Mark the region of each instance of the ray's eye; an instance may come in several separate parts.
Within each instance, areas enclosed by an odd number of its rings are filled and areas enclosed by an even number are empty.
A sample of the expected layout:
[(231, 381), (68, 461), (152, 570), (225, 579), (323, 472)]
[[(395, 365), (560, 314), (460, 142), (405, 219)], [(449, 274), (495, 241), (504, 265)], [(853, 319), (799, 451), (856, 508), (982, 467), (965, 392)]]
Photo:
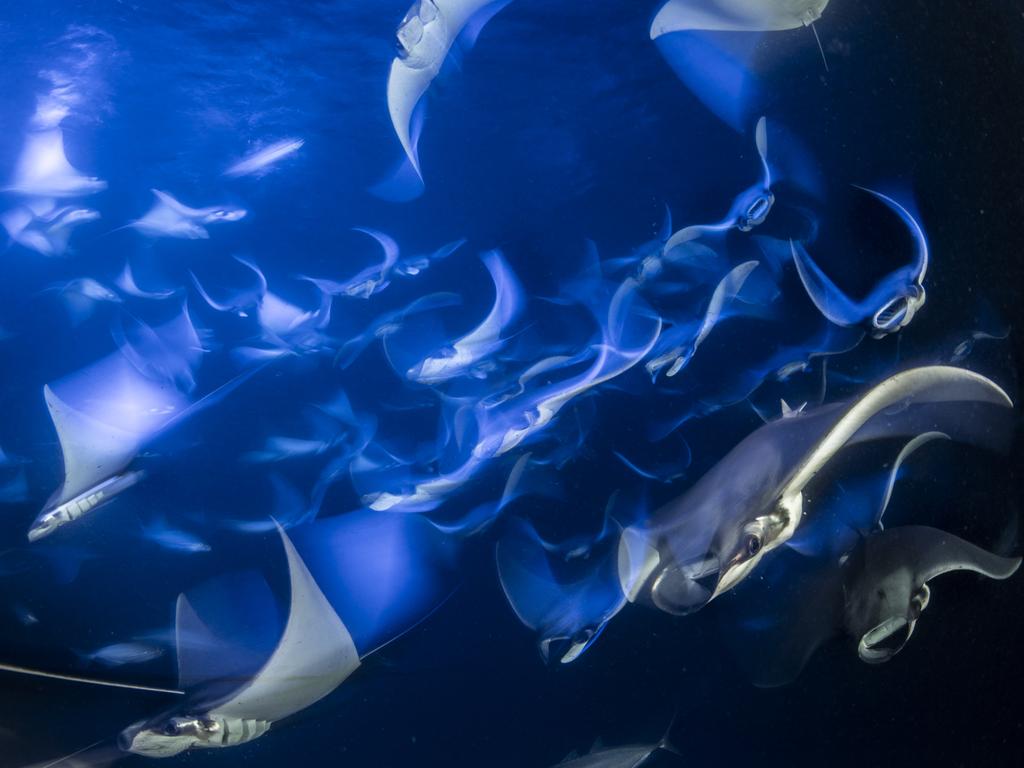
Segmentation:
[(762, 543), (760, 536), (753, 534), (748, 534), (745, 539), (744, 544), (744, 552), (749, 557), (756, 556), (761, 551)]
[(162, 734), (169, 736), (175, 736), (179, 735), (180, 731), (179, 727), (174, 723), (172, 722), (165, 725), (162, 730)]

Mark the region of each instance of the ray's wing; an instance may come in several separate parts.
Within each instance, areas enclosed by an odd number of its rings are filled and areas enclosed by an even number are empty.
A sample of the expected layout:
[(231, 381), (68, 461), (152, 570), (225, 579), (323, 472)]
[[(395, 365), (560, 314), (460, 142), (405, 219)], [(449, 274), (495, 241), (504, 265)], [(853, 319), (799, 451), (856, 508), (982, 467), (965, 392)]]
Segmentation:
[(236, 690), (254, 677), (271, 653), (280, 634), (282, 624), (273, 595), (265, 580), (256, 572), (247, 571), (219, 577), (179, 596), (176, 607), (175, 639), (180, 688), (191, 691), (201, 688), (218, 688)]
[(180, 202), (168, 193), (154, 188), (151, 190), (161, 204), (175, 213), (184, 218), (193, 218), (201, 213), (199, 210), (188, 207)]
[(320, 520), (309, 526), (300, 526), (290, 532), (327, 599), (344, 621), (361, 656), (366, 656), (416, 625), (440, 605), (452, 591), (451, 576), (457, 552), (457, 537), (447, 535), (423, 516), (403, 513), (382, 513), (360, 510)]
[(994, 579), (1002, 580), (1014, 575), (1021, 563), (1021, 558), (1006, 558), (990, 552), (947, 532), (924, 526), (905, 526), (886, 531), (874, 538), (878, 541), (885, 537), (889, 547), (900, 552), (912, 566), (922, 582), (927, 582), (938, 576), (955, 571), (970, 571)]
[[(801, 461), (783, 488), (781, 496), (787, 498), (794, 492), (800, 491), (842, 448), (856, 438), (858, 432), (876, 418), (891, 409), (907, 411), (909, 407), (931, 404), (954, 403), (987, 403), (1002, 407), (1013, 407), (1010, 398), (999, 386), (985, 377), (967, 370), (948, 366), (925, 366), (901, 372), (878, 384), (848, 407)], [(958, 435), (950, 433), (955, 440)]]
[(330, 693), (359, 666), (359, 658), (352, 637), (325, 597), (283, 529), (278, 529), (288, 560), (291, 590), (291, 604), (284, 632), (273, 654), (251, 682), (228, 700), (215, 707), (215, 713), (229, 717), (276, 721), (308, 707)]
[(819, 18), (828, 0), (669, 0), (660, 9), (652, 22), (650, 33), (652, 39), (675, 31), (698, 30), (733, 32), (760, 32), (788, 30), (811, 24)]
[(76, 177), (81, 175), (68, 161), (65, 154), (62, 129), (53, 128), (45, 131), (31, 132), (27, 135), (25, 145), (15, 171), (15, 187), (60, 177)]
[(135, 435), (95, 420), (61, 400), (47, 385), (44, 389), (44, 396), (59, 439), (64, 459), (65, 478), (56, 503), (62, 503), (79, 495), (127, 466), (138, 452), (139, 442)]
[[(387, 97), (389, 110), (396, 133), (416, 174), (422, 178), (417, 148), (411, 126), (417, 106), (439, 72), (455, 40), (463, 34), (465, 43), (470, 46), (475, 42), (485, 24), (512, 0), (423, 0), (412, 7), (418, 12), (418, 18), (408, 16), (399, 29), (399, 39), (408, 55), (393, 60), (387, 83)], [(423, 21), (424, 6), (433, 6), (435, 15)]]
[(173, 387), (164, 386), (144, 376), (121, 353), (114, 353), (86, 369), (44, 387), (44, 397), (56, 430), (64, 458), (65, 478), (60, 497), (62, 502), (75, 497), (123, 469), (135, 456), (142, 442), (156, 433), (187, 405), (187, 399)]

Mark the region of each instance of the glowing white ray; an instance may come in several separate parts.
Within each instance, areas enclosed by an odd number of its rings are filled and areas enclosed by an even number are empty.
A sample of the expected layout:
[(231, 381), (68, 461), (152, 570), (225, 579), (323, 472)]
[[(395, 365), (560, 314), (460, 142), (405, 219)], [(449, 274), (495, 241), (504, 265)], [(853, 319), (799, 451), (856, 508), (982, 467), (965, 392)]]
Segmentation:
[(149, 237), (171, 237), (187, 239), (207, 239), (209, 234), (204, 225), (237, 221), (247, 216), (247, 211), (242, 208), (226, 205), (210, 206), (197, 209), (183, 204), (168, 193), (155, 189), (151, 189), (157, 201), (142, 217), (131, 222), (126, 226), (132, 228)]
[(291, 589), (291, 602), (285, 630), (273, 654), (251, 683), (225, 702), (216, 706), (210, 714), (217, 716), (276, 721), (308, 707), (330, 693), (359, 667), (359, 656), (350, 633), (325, 597), (283, 529), (278, 530), (287, 555)]
[(75, 228), (82, 224), (99, 219), (101, 215), (95, 210), (70, 206), (57, 207), (54, 198), (30, 198), (28, 201), (0, 215), (0, 223), (14, 242), (46, 256), (63, 256), (68, 250), (69, 240)]
[(760, 32), (789, 30), (811, 25), (820, 18), (828, 4), (828, 0), (669, 0), (660, 9), (651, 24), (650, 35), (652, 39), (674, 32), (692, 30), (735, 32)]
[(25, 143), (16, 165), (14, 175), (10, 184), (4, 191), (39, 197), (75, 197), (96, 193), (106, 188), (106, 182), (94, 177), (86, 176), (72, 166), (66, 157), (62, 130), (57, 127), (41, 131), (32, 131), (26, 134)]
[[(351, 635), (315, 581), (284, 530), (278, 526), (288, 563), (291, 598), (287, 621), (282, 635), (269, 659), (250, 681), (220, 701), (187, 716), (168, 718), (169, 724), (184, 720), (189, 729), (167, 728), (165, 724), (137, 724), (121, 733), (127, 751), (152, 757), (172, 756), (193, 747), (226, 747), (250, 741), (266, 733), (274, 723), (309, 707), (329, 694), (360, 666), (359, 655)], [(177, 630), (179, 637), (190, 628), (204, 624), (183, 594), (177, 605)], [(180, 653), (188, 645), (179, 641), (179, 672), (183, 680), (190, 677), (190, 655)]]
[(52, 496), (29, 530), (29, 541), (35, 541), (89, 512), (140, 480), (141, 472), (123, 472), (136, 456), (143, 443), (157, 433), (185, 409), (189, 401), (179, 390), (163, 381), (146, 377), (126, 355), (117, 352), (80, 371), (44, 388), (44, 397), (60, 443), (64, 466), (64, 479), (58, 492)]
[(431, 355), (408, 371), (408, 378), (421, 383), (437, 384), (455, 377), (494, 353), (503, 345), (503, 332), (516, 316), (522, 303), (521, 292), (518, 282), (499, 251), (492, 251), (480, 256), (491, 275), (495, 290), (495, 300), (489, 313), (481, 323), (469, 333), (455, 341), (450, 347), (439, 354)]
[(508, 4), (512, 0), (418, 0), (408, 11), (397, 31), (400, 54), (392, 63), (387, 84), (387, 96), (389, 111), (395, 131), (410, 162), (418, 175), (422, 178), (416, 144), (411, 127), (414, 110), (439, 72), (454, 42), (465, 31), (473, 40), (487, 21)]

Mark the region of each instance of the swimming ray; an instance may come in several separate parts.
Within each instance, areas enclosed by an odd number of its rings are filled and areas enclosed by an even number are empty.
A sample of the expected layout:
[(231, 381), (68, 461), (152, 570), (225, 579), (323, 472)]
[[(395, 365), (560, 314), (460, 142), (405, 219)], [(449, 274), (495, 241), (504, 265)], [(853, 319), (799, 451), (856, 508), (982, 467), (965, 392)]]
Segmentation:
[(30, 529), (29, 540), (36, 541), (62, 525), (84, 514), (140, 480), (140, 472), (123, 472), (132, 461), (145, 441), (161, 430), (189, 402), (182, 393), (145, 377), (121, 354), (115, 353), (76, 374), (44, 387), (44, 397), (60, 442), (64, 463), (64, 480), (58, 492), (51, 498)]
[(821, 313), (831, 322), (841, 326), (866, 325), (876, 335), (882, 335), (900, 330), (908, 325), (927, 300), (924, 284), (929, 262), (929, 250), (926, 236), (920, 225), (907, 208), (888, 195), (865, 188), (859, 188), (880, 201), (897, 215), (907, 228), (914, 242), (914, 257), (907, 265), (890, 273), (877, 284), (866, 297), (857, 301), (841, 290), (821, 269), (801, 244), (790, 241), (792, 257), (801, 281), (811, 300)]
[(754, 32), (783, 31), (811, 25), (821, 17), (829, 0), (668, 0), (659, 10), (652, 21), (650, 30), (651, 40), (676, 31), (701, 30), (731, 32)]
[(837, 548), (837, 556), (817, 561), (783, 551), (766, 570), (763, 580), (745, 585), (727, 611), (728, 621), (723, 628), (739, 659), (757, 685), (769, 688), (793, 682), (816, 651), (828, 641), (842, 637), (865, 664), (887, 663), (905, 647), (929, 603), (932, 587), (928, 584), (939, 576), (956, 571), (969, 571), (1000, 581), (1014, 575), (1022, 559), (998, 556), (945, 531), (923, 526), (904, 526), (853, 538)]
[(411, 126), (414, 112), (432, 82), (440, 72), (452, 46), (463, 32), (467, 34), (466, 43), (472, 46), (485, 23), (512, 1), (510, 0), (417, 0), (407, 13), (397, 31), (399, 54), (392, 62), (387, 83), (388, 108), (396, 134), (416, 175), (422, 180), (423, 176)]
[(753, 185), (736, 197), (728, 213), (720, 222), (704, 225), (690, 225), (674, 233), (666, 240), (663, 251), (665, 261), (670, 263), (688, 257), (688, 253), (676, 255), (674, 251), (697, 240), (708, 236), (721, 235), (734, 229), (743, 232), (749, 232), (764, 223), (774, 206), (775, 198), (772, 185), (780, 179), (778, 172), (773, 172), (773, 167), (769, 160), (767, 121), (763, 115), (755, 125), (755, 145), (763, 171), (761, 180)]
[(209, 239), (208, 225), (238, 221), (246, 216), (248, 212), (242, 208), (229, 205), (219, 205), (200, 208), (193, 208), (182, 203), (168, 193), (157, 189), (151, 189), (156, 200), (151, 208), (141, 217), (125, 225), (150, 238), (166, 237), (188, 239)]
[(79, 326), (91, 317), (99, 308), (100, 304), (119, 304), (123, 301), (115, 292), (92, 278), (84, 277), (72, 279), (61, 283), (54, 283), (42, 289), (39, 293), (55, 292), (61, 300), (73, 326)]
[(326, 294), (368, 299), (386, 288), (390, 283), (390, 277), (400, 254), (400, 249), (395, 240), (385, 233), (370, 228), (354, 227), (353, 231), (365, 234), (376, 240), (383, 252), (383, 258), (381, 262), (366, 268), (348, 280), (341, 281), (303, 276), (301, 279), (311, 282)]
[[(701, 344), (723, 317), (726, 306), (738, 295), (747, 279), (760, 262), (748, 261), (732, 269), (716, 286), (700, 324), (693, 326), (677, 326), (680, 334), (666, 334), (669, 344), (665, 344), (660, 340), (652, 351), (658, 355), (644, 365), (648, 372), (655, 378), (664, 368), (666, 377), (673, 377), (689, 362)], [(682, 343), (677, 342), (676, 335), (683, 335)]]
[(126, 260), (125, 265), (122, 271), (114, 281), (116, 286), (125, 294), (137, 298), (149, 300), (159, 300), (171, 297), (177, 293), (178, 289), (174, 288), (155, 290), (147, 290), (140, 287), (137, 282), (132, 269), (130, 260)]
[(637, 283), (632, 279), (626, 279), (606, 302), (591, 296), (595, 317), (601, 329), (601, 341), (594, 346), (593, 362), (586, 370), (563, 381), (552, 383), (506, 401), (499, 408), (476, 408), (480, 439), (474, 451), (475, 457), (495, 457), (507, 453), (547, 428), (554, 420), (565, 405), (589, 391), (625, 373), (652, 351), (662, 330), (661, 318), (651, 314), (637, 292)]
[(226, 675), (221, 663), (231, 662), (235, 655), (234, 643), (245, 637), (221, 628), (215, 632), (208, 623), (225, 610), (244, 617), (248, 612), (237, 604), (238, 590), (230, 585), (216, 584), (205, 607), (199, 607), (183, 595), (178, 604), (178, 631), (187, 629), (210, 638), (223, 651), (189, 654), (180, 658), (179, 669), (190, 683), (188, 700), (174, 712), (128, 726), (118, 740), (125, 751), (152, 757), (172, 756), (193, 748), (229, 747), (258, 739), (279, 721), (309, 707), (332, 692), (360, 666), (361, 659), (430, 614), (448, 593), (433, 580), (430, 572), (445, 568), (444, 538), (425, 519), (409, 516), (390, 516), (358, 511), (296, 529), (296, 544), (282, 528), (276, 528), (287, 559), (290, 600), (287, 619), (271, 653), (250, 678)]
[(111, 334), (121, 354), (147, 379), (164, 383), (184, 393), (191, 393), (196, 387), (195, 373), (206, 351), (190, 315), (187, 302), (183, 302), (179, 313), (172, 319), (156, 327), (151, 327), (126, 313), (118, 317), (111, 325)]
[[(461, 304), (461, 298), (456, 294), (448, 292), (439, 292), (420, 297), (401, 309), (385, 313), (373, 320), (362, 333), (358, 334), (342, 343), (335, 357), (335, 365), (342, 369), (348, 368), (374, 341), (381, 340), (386, 342), (403, 328), (408, 319), (425, 312)], [(388, 357), (395, 370), (403, 370), (390, 353)], [(417, 325), (418, 330), (422, 335), (423, 320), (418, 320)]]
[(401, 258), (395, 267), (395, 273), (404, 277), (415, 277), (438, 262), (447, 258), (458, 250), (468, 241), (464, 238), (445, 244), (430, 254), (422, 254)]
[(564, 665), (578, 659), (596, 640), (608, 622), (627, 603), (617, 576), (614, 547), (619, 531), (617, 526), (609, 523), (591, 542), (570, 548), (546, 544), (528, 522), (516, 518), (511, 520), (496, 547), (496, 561), (501, 585), (512, 608), (522, 623), (538, 633), (538, 645), (545, 662), (555, 658)]
[[(220, 698), (204, 705), (191, 701), (193, 707), (199, 707), (201, 714), (162, 718), (156, 723), (141, 722), (127, 728), (121, 735), (122, 748), (133, 753), (154, 757), (172, 756), (193, 747), (224, 747), (246, 742), (263, 735), (275, 722), (310, 706), (330, 693), (359, 667), (359, 656), (348, 630), (327, 600), (284, 530), (278, 530), (287, 558), (291, 599), (287, 620), (274, 650), (252, 679)], [(186, 626), (202, 629), (206, 619), (199, 616), (186, 598), (179, 601), (179, 630)], [(191, 669), (192, 657), (179, 658), (186, 679), (196, 679)], [(208, 659), (195, 659), (200, 665)]]
[(491, 251), (480, 256), (493, 280), (495, 299), (487, 316), (478, 326), (443, 350), (434, 352), (409, 369), (406, 374), (409, 379), (426, 384), (439, 384), (465, 373), (467, 369), (479, 363), (499, 350), (505, 343), (504, 333), (520, 311), (523, 303), (522, 290), (513, 272), (499, 251)]
[[(956, 440), (993, 439), (995, 420), (972, 412), (968, 404), (1008, 409), (1013, 403), (995, 383), (971, 371), (943, 366), (926, 366), (898, 373), (873, 387), (850, 404), (824, 406), (794, 418), (779, 419), (758, 429), (739, 444), (684, 495), (661, 509), (643, 524), (625, 529), (620, 554), (620, 577), (629, 600), (642, 600), (672, 614), (692, 613), (745, 579), (769, 553), (789, 541), (805, 519), (804, 490), (846, 446), (883, 437), (915, 436), (939, 428)], [(959, 411), (941, 405), (959, 404)]]
[(193, 284), (203, 300), (213, 309), (219, 312), (229, 312), (246, 318), (253, 307), (257, 307), (266, 295), (268, 286), (266, 278), (258, 265), (251, 261), (235, 255), (234, 260), (248, 269), (255, 277), (255, 282), (251, 287), (234, 289), (222, 299), (213, 297), (194, 273), (190, 272)]
[(5, 229), (13, 242), (48, 257), (64, 256), (68, 254), (70, 238), (75, 230), (81, 225), (100, 219), (100, 214), (94, 210), (70, 205), (58, 207), (52, 198), (32, 198), (5, 212), (0, 217), (0, 223)]
[(145, 376), (136, 364), (119, 351), (44, 388), (44, 395), (60, 442), (65, 468), (65, 479), (29, 528), (29, 541), (36, 541), (90, 512), (141, 480), (145, 474), (140, 470), (126, 471), (144, 444), (182, 421), (219, 402), (262, 369), (263, 365), (250, 368), (194, 401), (164, 379)]
[(63, 131), (58, 126), (45, 130), (28, 132), (11, 181), (3, 191), (34, 197), (51, 198), (79, 197), (96, 193), (106, 189), (107, 183), (97, 178), (84, 175), (68, 162), (65, 152)]

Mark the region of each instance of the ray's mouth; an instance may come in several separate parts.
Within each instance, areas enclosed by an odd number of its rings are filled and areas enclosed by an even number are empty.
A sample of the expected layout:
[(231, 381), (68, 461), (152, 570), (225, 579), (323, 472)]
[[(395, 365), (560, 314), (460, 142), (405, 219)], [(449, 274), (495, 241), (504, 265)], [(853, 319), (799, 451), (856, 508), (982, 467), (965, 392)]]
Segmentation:
[(905, 297), (900, 297), (890, 302), (875, 315), (874, 324), (876, 330), (885, 332), (895, 330), (902, 326), (909, 309), (909, 300)]
[(706, 605), (712, 599), (719, 584), (721, 573), (720, 561), (717, 557), (711, 556), (702, 560), (664, 570), (655, 580), (651, 588), (651, 598), (657, 608), (674, 615), (684, 615), (695, 612)]
[(886, 620), (863, 635), (858, 645), (858, 654), (862, 661), (871, 664), (880, 664), (888, 661), (902, 649), (911, 636), (914, 626), (905, 617), (895, 616)]

